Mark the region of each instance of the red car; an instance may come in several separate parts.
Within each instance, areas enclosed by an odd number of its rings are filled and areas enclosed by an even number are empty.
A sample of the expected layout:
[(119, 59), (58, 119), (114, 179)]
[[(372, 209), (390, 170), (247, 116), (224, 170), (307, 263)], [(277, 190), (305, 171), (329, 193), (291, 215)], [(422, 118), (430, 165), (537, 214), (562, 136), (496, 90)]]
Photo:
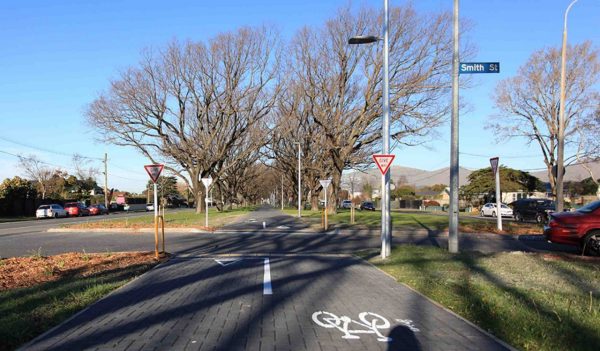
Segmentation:
[(595, 201), (584, 206), (573, 212), (568, 212), (554, 213), (550, 214), (551, 219), (547, 227), (544, 228), (544, 234), (547, 240), (551, 242), (576, 246), (579, 246), (584, 254), (593, 255), (600, 255), (600, 201)]
[(109, 214), (109, 210), (103, 205), (101, 204), (97, 204), (89, 207), (88, 206), (89, 214), (92, 215), (100, 215), (104, 214), (107, 215)]
[(78, 202), (68, 202), (70, 203), (65, 203), (64, 208), (67, 212), (68, 212), (69, 216), (87, 216), (91, 213), (90, 212), (82, 203)]

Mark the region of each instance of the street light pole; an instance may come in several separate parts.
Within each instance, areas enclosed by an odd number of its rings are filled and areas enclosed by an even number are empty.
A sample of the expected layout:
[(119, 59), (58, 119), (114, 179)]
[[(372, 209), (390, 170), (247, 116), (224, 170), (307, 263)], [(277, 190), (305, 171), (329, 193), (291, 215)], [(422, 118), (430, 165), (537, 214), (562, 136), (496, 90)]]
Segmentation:
[[(382, 135), (382, 154), (389, 154), (390, 139), (389, 94), (389, 23), (389, 0), (384, 0), (384, 13), (383, 38), (375, 36), (356, 36), (349, 39), (348, 44), (364, 44), (373, 43), (382, 40), (384, 41), (383, 56), (383, 112)], [(390, 172), (386, 172), (382, 177), (382, 207), (381, 239), (382, 243), (381, 256), (383, 260), (391, 254), (391, 227), (390, 204)]]
[[(383, 154), (389, 154), (390, 134), (389, 99), (389, 66), (388, 62), (389, 58), (389, 0), (384, 0), (384, 21), (383, 36), (384, 42), (383, 73), (383, 124), (382, 128), (383, 148)], [(381, 256), (383, 260), (391, 254), (391, 229), (390, 206), (390, 172), (386, 172), (382, 179), (383, 183), (382, 206), (382, 251)]]
[(298, 218), (301, 218), (301, 147), (300, 142), (295, 142), (298, 146)]
[(448, 249), (450, 253), (458, 253), (458, 216), (459, 212), (458, 195), (459, 167), (459, 107), (458, 109), (459, 100), (459, 23), (458, 19), (459, 15), (459, 0), (454, 0), (453, 17), (453, 49), (452, 72), (452, 102), (451, 125), (451, 146), (450, 183), (449, 229), (448, 244)]
[(556, 182), (556, 206), (558, 212), (562, 212), (564, 207), (563, 188), (564, 160), (564, 153), (565, 115), (565, 102), (566, 60), (567, 38), (567, 20), (569, 11), (578, 0), (575, 0), (570, 3), (565, 12), (564, 17), (564, 23), (562, 41), (561, 61), (560, 84), (560, 100), (558, 134), (558, 142)]

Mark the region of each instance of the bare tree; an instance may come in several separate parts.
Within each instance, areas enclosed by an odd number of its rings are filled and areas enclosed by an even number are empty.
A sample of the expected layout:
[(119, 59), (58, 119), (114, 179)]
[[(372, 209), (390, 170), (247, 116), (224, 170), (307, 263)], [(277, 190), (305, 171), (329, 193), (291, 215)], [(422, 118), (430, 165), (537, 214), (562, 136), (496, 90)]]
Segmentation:
[(596, 186), (596, 195), (600, 200), (600, 182), (595, 178), (594, 173), (590, 165), (591, 163), (600, 161), (600, 141), (597, 136), (600, 135), (600, 110), (597, 110), (593, 118), (592, 118), (583, 126), (576, 127), (576, 132), (578, 135), (578, 147), (575, 156), (578, 164), (582, 166), (589, 174), (592, 181)]
[(162, 52), (147, 52), (138, 67), (133, 67), (122, 73), (118, 80), (111, 82), (110, 90), (91, 103), (87, 112), (88, 122), (103, 132), (104, 141), (134, 147), (153, 162), (165, 164), (165, 168), (183, 179), (194, 194), (198, 213), (202, 208), (202, 185), (199, 178), (209, 176), (216, 180), (227, 174), (264, 144), (262, 139), (249, 139), (248, 135), (257, 136), (262, 135), (257, 130), (263, 127), (260, 122), (271, 113), (277, 97), (277, 77), (279, 65), (278, 36), (268, 28), (242, 28), (235, 32), (218, 35), (207, 43), (173, 43)]
[(40, 160), (34, 155), (30, 155), (27, 157), (19, 156), (19, 160), (18, 167), (22, 169), (26, 177), (30, 179), (35, 180), (38, 188), (38, 192), (42, 194), (42, 199), (45, 199), (47, 191), (48, 184), (51, 180), (54, 173), (44, 162)]
[[(524, 138), (528, 144), (537, 143), (540, 147), (553, 193), (556, 185), (556, 180), (552, 170), (557, 161), (560, 79), (560, 63), (561, 53), (559, 48), (547, 48), (533, 53), (527, 63), (519, 69), (517, 76), (501, 81), (496, 88), (495, 105), (500, 111), (500, 115), (491, 117), (486, 127), (495, 132), (498, 139)], [(598, 58), (598, 51), (593, 49), (589, 41), (566, 49), (568, 54), (565, 96), (565, 153), (570, 154), (565, 160), (572, 161), (577, 157), (577, 145), (588, 136), (598, 137), (593, 132), (593, 114), (600, 102), (600, 94), (594, 88), (600, 77), (600, 62)], [(589, 157), (584, 152), (579, 157)]]
[[(288, 91), (297, 92), (302, 99), (290, 108), (290, 112), (282, 114), (282, 118), (295, 114), (297, 119), (318, 128), (314, 135), (323, 135), (324, 141), (319, 143), (320, 149), (314, 151), (324, 153), (328, 159), (323, 168), (324, 177), (332, 178), (332, 198), (336, 199), (340, 187), (342, 171), (351, 166), (371, 162), (370, 157), (381, 146), (382, 45), (358, 46), (348, 45), (348, 39), (354, 35), (378, 33), (383, 19), (372, 10), (363, 9), (354, 14), (348, 9), (343, 9), (320, 29), (305, 28), (297, 33), (289, 49), (291, 62), (285, 66), (291, 67), (286, 84)], [(443, 122), (449, 108), (448, 94), (451, 86), (451, 17), (448, 13), (419, 15), (409, 6), (391, 9), (392, 22), (399, 24), (391, 28), (390, 39), (390, 101), (393, 138), (398, 142), (409, 145), (420, 143), (438, 125)], [(334, 200), (331, 204), (333, 211), (336, 205)]]
[(75, 172), (75, 176), (79, 179), (83, 181), (88, 180), (94, 180), (100, 172), (97, 167), (90, 166), (91, 160), (88, 158), (76, 153), (72, 157), (72, 162)]

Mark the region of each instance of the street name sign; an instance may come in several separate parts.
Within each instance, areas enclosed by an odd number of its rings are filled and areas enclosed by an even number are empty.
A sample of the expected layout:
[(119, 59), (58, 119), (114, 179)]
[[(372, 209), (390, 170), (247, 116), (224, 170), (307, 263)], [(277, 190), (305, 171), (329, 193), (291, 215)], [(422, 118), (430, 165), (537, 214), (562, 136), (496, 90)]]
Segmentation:
[(462, 62), (459, 67), (459, 73), (462, 74), (487, 73), (500, 73), (500, 62)]
[(390, 167), (395, 157), (395, 155), (389, 154), (376, 154), (372, 156), (380, 171), (382, 175), (385, 175)]
[(144, 167), (146, 171), (150, 177), (153, 182), (156, 183), (165, 165), (161, 164), (153, 164), (151, 165), (145, 165)]
[(327, 179), (325, 180), (321, 180), (319, 181), (323, 188), (327, 189), (331, 183), (331, 179)]
[(493, 158), (490, 158), (490, 162), (493, 173), (493, 175), (495, 175), (497, 171), (499, 160), (498, 156)]

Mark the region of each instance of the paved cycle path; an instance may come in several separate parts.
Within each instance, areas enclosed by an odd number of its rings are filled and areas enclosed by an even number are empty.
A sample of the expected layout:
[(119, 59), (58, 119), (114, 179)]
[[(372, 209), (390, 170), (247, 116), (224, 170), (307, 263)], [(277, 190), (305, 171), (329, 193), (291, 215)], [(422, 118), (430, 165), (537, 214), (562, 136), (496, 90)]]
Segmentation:
[(349, 256), (320, 255), (242, 256), (204, 256), (191, 253), (175, 258), (126, 285), (25, 347), (25, 350), (319, 350), (504, 350), (508, 347), (451, 313), (404, 286), (367, 263)]

